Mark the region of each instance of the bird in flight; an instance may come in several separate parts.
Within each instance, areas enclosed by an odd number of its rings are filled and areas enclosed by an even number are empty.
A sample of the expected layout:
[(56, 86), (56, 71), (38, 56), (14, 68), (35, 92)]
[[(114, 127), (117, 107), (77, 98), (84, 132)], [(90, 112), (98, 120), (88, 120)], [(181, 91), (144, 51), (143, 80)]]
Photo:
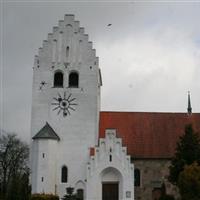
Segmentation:
[(111, 23), (106, 26), (111, 26), (112, 24)]

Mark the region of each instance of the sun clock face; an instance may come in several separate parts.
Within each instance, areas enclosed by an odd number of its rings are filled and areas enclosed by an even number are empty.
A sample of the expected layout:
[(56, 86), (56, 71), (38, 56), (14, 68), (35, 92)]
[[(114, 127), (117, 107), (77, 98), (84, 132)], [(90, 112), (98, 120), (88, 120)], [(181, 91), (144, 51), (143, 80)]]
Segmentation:
[(59, 92), (56, 98), (55, 96), (53, 99), (55, 101), (50, 105), (53, 105), (54, 106), (53, 111), (57, 111), (57, 115), (62, 114), (64, 118), (65, 117), (71, 114), (72, 111), (75, 111), (75, 107), (77, 106), (76, 100), (77, 99), (72, 97), (72, 94), (66, 95), (66, 92), (64, 92), (63, 97)]

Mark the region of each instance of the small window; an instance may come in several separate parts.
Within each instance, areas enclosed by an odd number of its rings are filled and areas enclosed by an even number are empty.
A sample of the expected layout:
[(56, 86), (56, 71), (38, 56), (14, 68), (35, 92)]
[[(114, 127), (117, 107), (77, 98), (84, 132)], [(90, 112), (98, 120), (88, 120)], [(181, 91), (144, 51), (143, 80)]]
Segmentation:
[(63, 183), (67, 183), (68, 179), (68, 170), (66, 166), (63, 166), (61, 170), (61, 182)]
[(134, 180), (135, 186), (139, 187), (140, 185), (140, 170), (139, 169), (135, 169), (134, 172)]
[(56, 72), (54, 75), (54, 87), (63, 87), (63, 73), (59, 71), (60, 72)]
[(112, 155), (109, 156), (109, 161), (112, 162)]
[(66, 56), (68, 59), (69, 55), (69, 46), (67, 46), (66, 49)]
[(67, 24), (66, 27), (68, 27), (72, 28), (72, 25), (71, 24)]
[(69, 87), (71, 87), (78, 88), (79, 82), (79, 76), (77, 72), (71, 72), (69, 75)]

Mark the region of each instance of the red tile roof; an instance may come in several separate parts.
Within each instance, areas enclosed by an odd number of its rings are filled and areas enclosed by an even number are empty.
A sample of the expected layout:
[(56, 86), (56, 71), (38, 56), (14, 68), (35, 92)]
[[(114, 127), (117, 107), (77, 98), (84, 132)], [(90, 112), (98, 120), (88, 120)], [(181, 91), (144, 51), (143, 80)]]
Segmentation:
[(189, 115), (186, 113), (157, 113), (135, 112), (100, 112), (100, 121), (99, 138), (105, 138), (105, 129), (110, 128), (115, 128), (117, 131), (117, 136), (121, 138), (123, 145), (127, 147), (128, 153), (130, 155), (134, 158), (171, 158), (175, 152), (176, 144), (179, 138), (184, 132), (184, 128), (186, 124), (192, 124), (195, 131), (200, 133), (200, 113), (196, 113)]

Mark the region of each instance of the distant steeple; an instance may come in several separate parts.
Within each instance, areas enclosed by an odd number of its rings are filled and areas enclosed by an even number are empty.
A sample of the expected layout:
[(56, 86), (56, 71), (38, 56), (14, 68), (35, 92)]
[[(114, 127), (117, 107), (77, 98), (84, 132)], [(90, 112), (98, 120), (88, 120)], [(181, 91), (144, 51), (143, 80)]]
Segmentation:
[(190, 96), (190, 91), (188, 91), (188, 106), (187, 111), (188, 115), (191, 115), (192, 114), (192, 110)]

